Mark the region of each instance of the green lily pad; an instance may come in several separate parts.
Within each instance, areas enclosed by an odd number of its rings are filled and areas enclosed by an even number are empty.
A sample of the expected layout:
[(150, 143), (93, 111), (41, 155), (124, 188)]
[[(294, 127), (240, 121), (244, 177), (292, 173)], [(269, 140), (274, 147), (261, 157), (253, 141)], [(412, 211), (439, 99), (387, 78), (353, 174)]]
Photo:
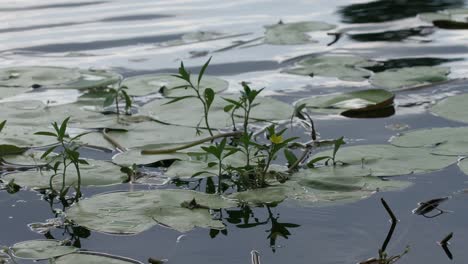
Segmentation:
[[(197, 126), (203, 116), (203, 105), (196, 99), (191, 98), (168, 104), (169, 99), (156, 100), (147, 104), (142, 107), (142, 111), (152, 118), (165, 123), (193, 127)], [(259, 120), (273, 121), (278, 120), (285, 120), (290, 118), (294, 108), (290, 105), (268, 97), (257, 97), (254, 102), (259, 104), (253, 108), (250, 115), (252, 121)], [(232, 121), (229, 113), (224, 112), (224, 107), (229, 104), (217, 95), (211, 106), (209, 114), (209, 124), (214, 128), (224, 128), (232, 126)], [(229, 96), (222, 96), (226, 98), (237, 100), (237, 97)], [(204, 127), (204, 122), (200, 122), (201, 127)], [(240, 110), (237, 114), (241, 114)], [(235, 121), (238, 122), (240, 118)]]
[(34, 133), (41, 131), (48, 131), (52, 132), (52, 130), (48, 128), (44, 127), (28, 126), (24, 125), (24, 126), (9, 125), (8, 121), (4, 128), (0, 133), (0, 145), (12, 145), (24, 148), (35, 147), (40, 147), (50, 145), (56, 143), (56, 138), (36, 135)]
[(53, 258), (69, 254), (78, 251), (77, 247), (67, 246), (63, 245), (63, 242), (55, 240), (30, 240), (22, 242), (16, 244), (11, 247), (12, 252), (15, 257), (23, 259), (38, 260)]
[[(81, 180), (81, 186), (105, 186), (122, 183), (128, 181), (128, 176), (120, 171), (120, 167), (109, 162), (96, 160), (87, 160), (90, 165), (80, 164)], [(7, 181), (15, 180), (13, 181), (20, 186), (38, 189), (45, 189), (49, 188), (50, 179), (54, 174), (54, 172), (50, 170), (43, 170), (41, 171), (33, 170), (23, 171), (5, 175), (1, 178)], [(76, 186), (78, 178), (76, 171), (71, 165), (67, 170), (65, 184), (67, 187), (71, 185)], [(59, 169), (58, 175), (53, 178), (53, 183), (54, 188), (61, 188), (63, 182), (62, 177), (61, 170)]]
[(315, 112), (331, 114), (340, 114), (346, 112), (349, 114), (356, 112), (363, 112), (381, 109), (389, 106), (393, 104), (394, 94), (385, 90), (377, 89), (372, 89), (368, 90), (365, 90), (353, 92), (333, 94), (321, 96), (314, 96), (302, 99), (297, 102), (296, 105), (306, 104), (306, 107)]
[(468, 94), (462, 94), (455, 96), (449, 97), (439, 102), (431, 108), (431, 112), (441, 117), (451, 120), (466, 123), (468, 123), (468, 117), (466, 114), (468, 110), (467, 99), (468, 101)]
[[(175, 89), (173, 88), (188, 84), (185, 81), (173, 76), (170, 74), (153, 74), (149, 75), (144, 75), (128, 78), (123, 81), (122, 85), (129, 87), (128, 94), (135, 96), (142, 96), (154, 93), (160, 92), (167, 97), (175, 97), (192, 95), (196, 95), (194, 91), (190, 88), (185, 89), (183, 88)], [(202, 95), (205, 88), (211, 88), (217, 93), (221, 92), (227, 89), (229, 85), (228, 82), (216, 77), (204, 75), (200, 84)], [(196, 85), (198, 80), (198, 75), (192, 75), (191, 78), (192, 82)]]
[[(339, 149), (336, 157), (337, 161), (343, 162), (350, 165), (359, 166), (371, 172), (370, 176), (391, 176), (426, 173), (442, 169), (452, 164), (457, 160), (453, 157), (432, 155), (429, 150), (422, 148), (402, 148), (389, 145), (356, 145), (358, 146), (344, 147)], [(332, 156), (332, 149), (315, 154), (312, 159), (323, 156)]]
[(82, 70), (75, 68), (47, 67), (38, 67), (13, 67), (0, 69), (0, 87), (8, 87), (12, 88), (19, 87), (28, 88), (34, 85), (40, 85), (41, 87), (53, 89), (80, 89), (101, 88), (116, 83), (121, 79), (120, 75), (110, 72), (90, 70)]
[(394, 91), (407, 89), (430, 84), (440, 82), (447, 81), (447, 76), (450, 72), (450, 68), (446, 67), (437, 67), (419, 66), (414, 67), (410, 67), (394, 69), (390, 69), (385, 71), (374, 74), (370, 79), (371, 84), (377, 87), (388, 89)]
[[(42, 154), (44, 153), (43, 151), (27, 150), (27, 151), (19, 155), (10, 155), (2, 156), (1, 158), (4, 162), (16, 165), (23, 166), (39, 166), (44, 165), (48, 162), (47, 159), (41, 159)], [(53, 157), (54, 152), (48, 155)]]
[(87, 251), (82, 251), (70, 254), (62, 256), (53, 261), (56, 264), (143, 264), (142, 262), (128, 258), (124, 257), (118, 256), (102, 253)]
[(27, 92), (31, 90), (31, 88), (18, 88), (12, 89), (10, 88), (0, 87), (0, 99), (2, 99), (14, 96)]
[[(157, 224), (163, 225), (181, 232), (185, 232), (189, 231), (195, 227), (200, 227), (218, 229), (224, 229), (222, 222), (218, 220), (214, 220), (206, 208), (217, 209), (234, 207), (237, 205), (234, 201), (226, 199), (218, 195), (205, 194), (198, 192), (186, 190), (172, 190), (166, 189), (161, 190), (126, 192), (119, 192), (96, 195), (88, 199), (83, 200), (71, 207), (67, 212), (67, 218), (77, 224), (85, 227), (89, 229), (107, 233), (122, 234), (134, 234), (142, 232)], [(197, 207), (192, 210), (183, 205), (189, 203), (195, 199)]]
[[(111, 130), (107, 132), (109, 136), (122, 145), (127, 148), (137, 148), (141, 147), (150, 148), (156, 147), (162, 144), (170, 144), (190, 142), (207, 136), (208, 132), (201, 136), (197, 136), (195, 129), (192, 128), (161, 124), (156, 122), (143, 122), (141, 123), (133, 124), (131, 128), (127, 131), (123, 130)], [(110, 142), (106, 140), (101, 132), (94, 132), (80, 137), (80, 142), (87, 145), (113, 149), (114, 147)]]
[(468, 175), (468, 159), (464, 159), (460, 161), (458, 165), (462, 171), (463, 172), (467, 175)]
[(363, 81), (372, 75), (369, 70), (364, 69), (364, 67), (371, 67), (376, 65), (379, 63), (361, 57), (349, 55), (324, 55), (320, 56), (307, 58), (298, 62), (295, 67), (283, 71), (287, 73), (310, 76), (308, 75), (330, 77), (335, 77), (345, 81)]
[(325, 31), (330, 30), (335, 28), (336, 26), (325, 22), (309, 21), (310, 22), (282, 23), (265, 26), (266, 30), (265, 35), (265, 43), (273, 45), (294, 45), (311, 43), (317, 41), (312, 40), (306, 33), (318, 31)]
[(445, 127), (443, 128), (435, 128), (410, 131), (404, 133), (396, 137), (392, 137), (391, 144), (400, 147), (424, 147), (429, 149), (432, 154), (452, 156), (468, 155), (468, 127)]

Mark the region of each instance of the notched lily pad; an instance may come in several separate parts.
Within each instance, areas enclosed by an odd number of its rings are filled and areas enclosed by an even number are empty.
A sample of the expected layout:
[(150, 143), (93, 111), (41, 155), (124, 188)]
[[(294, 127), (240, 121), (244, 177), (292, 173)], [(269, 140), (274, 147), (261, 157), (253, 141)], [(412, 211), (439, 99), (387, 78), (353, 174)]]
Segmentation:
[(407, 89), (430, 84), (435, 83), (442, 82), (447, 80), (447, 76), (450, 72), (450, 69), (447, 67), (437, 67), (419, 66), (414, 67), (410, 67), (394, 69), (390, 69), (385, 71), (374, 74), (370, 79), (371, 84), (377, 87), (388, 89), (394, 91)]
[[(120, 171), (120, 167), (116, 166), (109, 162), (93, 160), (87, 160), (90, 165), (80, 165), (81, 179), (81, 186), (105, 186), (122, 183), (128, 181), (128, 176)], [(44, 170), (40, 171), (36, 170), (28, 170), (30, 171), (25, 171), (7, 174), (1, 178), (8, 181), (14, 180), (15, 183), (23, 187), (28, 187), (36, 189), (45, 189), (50, 187), (50, 179), (54, 174), (54, 172), (50, 170)], [(78, 178), (76, 171), (71, 165), (66, 173), (65, 186), (76, 186)], [(63, 181), (61, 171), (59, 168), (58, 175), (54, 177), (52, 183), (55, 188), (60, 188)]]
[(435, 128), (410, 131), (406, 132), (401, 135), (392, 138), (391, 143), (393, 145), (401, 147), (418, 147), (427, 148), (432, 154), (452, 156), (468, 155), (468, 127), (445, 127), (443, 128)]
[[(369, 171), (371, 176), (391, 176), (426, 173), (442, 169), (456, 162), (456, 158), (452, 157), (432, 155), (429, 150), (422, 148), (402, 148), (389, 145), (356, 145), (358, 146), (344, 147), (339, 149), (336, 158), (339, 164), (335, 166), (341, 166), (340, 163), (344, 163), (349, 165), (342, 168), (346, 168), (350, 165), (357, 166)], [(311, 159), (323, 156), (332, 156), (332, 150), (316, 153)]]
[(143, 264), (142, 262), (128, 258), (119, 256), (102, 253), (97, 252), (85, 251), (80, 251), (80, 252), (69, 254), (58, 258), (53, 262), (56, 264)]
[(468, 115), (466, 114), (468, 111), (468, 94), (463, 94), (459, 95), (453, 96), (442, 100), (435, 105), (431, 108), (431, 112), (437, 115), (450, 120), (466, 123), (468, 123)]
[(371, 72), (363, 68), (377, 65), (379, 63), (361, 57), (349, 55), (324, 55), (315, 57), (307, 58), (298, 62), (293, 68), (285, 70), (284, 72), (292, 74), (303, 75), (331, 77), (335, 77), (345, 81), (362, 81), (371, 76)]
[[(175, 88), (187, 84), (186, 82), (169, 74), (152, 74), (150, 75), (145, 75), (137, 76), (125, 79), (122, 84), (123, 85), (128, 87), (128, 94), (135, 96), (142, 96), (159, 92), (168, 97), (177, 97), (182, 96), (195, 95), (195, 92), (190, 88)], [(200, 84), (202, 92), (206, 88), (211, 88), (217, 93), (221, 92), (227, 89), (229, 85), (228, 82), (216, 77), (204, 75)], [(191, 79), (194, 84), (196, 84), (198, 80), (198, 75), (192, 75)]]
[(117, 74), (111, 72), (92, 70), (83, 70), (75, 68), (49, 67), (44, 67), (35, 66), (31, 67), (13, 67), (0, 69), (0, 87), (8, 87), (13, 88), (18, 87), (27, 88), (31, 87), (36, 88), (63, 89), (85, 89), (106, 87), (119, 81), (121, 77)]
[(53, 240), (30, 240), (22, 242), (16, 244), (11, 247), (11, 250), (14, 256), (21, 259), (40, 260), (53, 258), (69, 254), (78, 251), (78, 248), (70, 246), (63, 245), (63, 241)]
[(321, 96), (314, 96), (300, 100), (296, 103), (297, 105), (306, 104), (307, 108), (314, 112), (330, 114), (343, 114), (347, 116), (351, 116), (355, 113), (362, 113), (377, 110), (391, 106), (393, 104), (394, 94), (385, 90), (377, 89), (372, 89), (368, 90), (365, 90), (353, 92), (333, 94)]
[[(158, 224), (183, 232), (189, 231), (195, 227), (200, 227), (218, 229), (225, 229), (221, 221), (213, 219), (208, 209), (215, 209), (235, 207), (237, 203), (231, 200), (228, 200), (218, 195), (211, 195), (193, 191), (183, 190), (166, 190), (160, 190), (110, 193), (97, 195), (81, 201), (77, 204), (71, 207), (67, 212), (67, 218), (79, 225), (83, 226), (89, 229), (107, 233), (122, 234), (134, 234), (142, 232)], [(183, 205), (194, 200), (196, 200), (197, 208), (190, 209)]]
[(286, 23), (279, 22), (278, 24), (265, 26), (266, 30), (265, 35), (265, 43), (275, 45), (294, 45), (311, 43), (312, 42), (317, 42), (313, 40), (306, 34), (310, 32), (323, 31), (331, 30), (335, 28), (336, 26), (328, 23), (315, 21), (310, 21), (306, 22)]

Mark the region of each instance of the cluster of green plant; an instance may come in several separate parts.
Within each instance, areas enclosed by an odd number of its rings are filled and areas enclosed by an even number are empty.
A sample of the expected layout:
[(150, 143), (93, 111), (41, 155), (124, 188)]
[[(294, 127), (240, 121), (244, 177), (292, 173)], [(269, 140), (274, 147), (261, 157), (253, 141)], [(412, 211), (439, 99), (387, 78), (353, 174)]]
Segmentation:
[(125, 112), (123, 113), (127, 114), (131, 114), (131, 109), (133, 101), (126, 91), (129, 88), (125, 86), (122, 86), (120, 82), (119, 82), (116, 88), (108, 88), (108, 94), (105, 98), (103, 105), (105, 107), (112, 106), (110, 105), (115, 104), (116, 109), (115, 111), (117, 115), (121, 115), (121, 110), (120, 108), (119, 101), (122, 100), (125, 102), (124, 108)]
[[(207, 155), (213, 157), (215, 161), (208, 161), (208, 167), (218, 166), (218, 193), (223, 193), (222, 178), (227, 177), (239, 184), (242, 188), (249, 189), (260, 188), (268, 186), (268, 181), (274, 178), (283, 183), (288, 177), (287, 173), (281, 173), (271, 170), (272, 162), (276, 160), (279, 154), (283, 152), (289, 164), (287, 172), (293, 172), (306, 160), (313, 145), (306, 146), (302, 157), (297, 157), (289, 148), (298, 137), (284, 138), (287, 128), (279, 130), (274, 123), (263, 129), (267, 137), (261, 138), (258, 133), (250, 129), (251, 121), (251, 113), (254, 107), (258, 106), (256, 99), (263, 89), (253, 89), (245, 82), (241, 83), (243, 89), (237, 100), (229, 98), (221, 97), (226, 103), (224, 111), (230, 115), (232, 122), (232, 128), (235, 133), (221, 133), (215, 134), (209, 121), (210, 108), (217, 95), (212, 88), (200, 86), (204, 74), (211, 60), (211, 57), (200, 70), (196, 84), (191, 80), (191, 75), (182, 62), (179, 68), (179, 74), (173, 75), (187, 83), (172, 89), (192, 89), (194, 94), (174, 98), (166, 104), (169, 104), (189, 98), (197, 98), (203, 106), (203, 116), (195, 129), (198, 134), (202, 134), (203, 128), (207, 130), (211, 137), (196, 143), (200, 144), (210, 140), (212, 145), (201, 147)], [(326, 165), (330, 162), (335, 166), (338, 162), (335, 157), (341, 145), (345, 144), (343, 137), (333, 141), (334, 147), (333, 156), (320, 157), (307, 163), (307, 167), (313, 167), (316, 162), (326, 160)], [(225, 159), (239, 152), (244, 154), (245, 160), (245, 166), (232, 166), (224, 163)], [(304, 120), (306, 115), (310, 122), (312, 140), (316, 141), (316, 132), (312, 120), (308, 114), (303, 112), (304, 106), (296, 108), (294, 115)], [(195, 176), (209, 172), (201, 171), (193, 174)], [(213, 142), (219, 138), (224, 138), (219, 142)], [(155, 154), (148, 150), (146, 154)], [(238, 123), (242, 123), (242, 127), (238, 127)], [(200, 126), (204, 120), (204, 127)]]
[[(82, 146), (76, 141), (81, 137), (89, 132), (81, 133), (71, 138), (67, 132), (67, 128), (70, 117), (67, 117), (60, 125), (56, 122), (51, 123), (55, 132), (44, 131), (36, 132), (36, 135), (55, 137), (58, 143), (48, 148), (39, 158), (47, 160), (47, 167), (55, 172), (49, 179), (49, 186), (51, 194), (59, 196), (61, 200), (65, 199), (69, 191), (70, 187), (74, 186), (76, 194), (73, 200), (78, 201), (81, 196), (81, 178), (80, 165), (88, 165), (88, 162), (84, 159), (80, 158), (79, 148)], [(75, 169), (77, 176), (77, 182), (67, 186), (66, 181), (66, 176), (70, 169)], [(53, 180), (56, 177), (62, 177), (61, 181), (62, 183), (59, 191), (55, 190)], [(52, 153), (59, 147), (61, 148), (59, 152)]]

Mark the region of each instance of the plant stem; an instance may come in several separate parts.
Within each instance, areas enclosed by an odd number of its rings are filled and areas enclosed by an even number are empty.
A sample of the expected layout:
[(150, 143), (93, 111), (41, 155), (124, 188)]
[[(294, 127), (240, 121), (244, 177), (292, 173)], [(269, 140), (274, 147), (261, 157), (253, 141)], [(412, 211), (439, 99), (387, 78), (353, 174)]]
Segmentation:
[(300, 163), (306, 159), (309, 153), (312, 148), (312, 146), (308, 145), (310, 146), (307, 146), (302, 155), (299, 159), (297, 159), (295, 163), (290, 166), (287, 171), (289, 173), (290, 173), (299, 166)]
[(219, 165), (218, 163), (219, 168), (218, 175), (218, 194), (222, 195), (221, 194), (222, 190), (221, 184), (222, 180), (221, 181), (222, 174), (221, 176), (222, 172), (222, 159), (219, 159)]
[(108, 134), (107, 133), (108, 128), (104, 128), (101, 133), (102, 133), (103, 137), (110, 143), (118, 150), (122, 152), (127, 150), (128, 149), (124, 147), (117, 141)]
[(194, 146), (199, 145), (208, 141), (212, 141), (219, 138), (230, 137), (238, 136), (243, 134), (243, 132), (241, 131), (233, 131), (235, 132), (224, 133), (215, 135), (195, 141), (188, 143), (184, 145), (171, 148), (164, 149), (160, 149), (142, 150), (141, 153), (143, 155), (150, 155), (163, 154), (172, 153), (181, 150), (189, 148)]

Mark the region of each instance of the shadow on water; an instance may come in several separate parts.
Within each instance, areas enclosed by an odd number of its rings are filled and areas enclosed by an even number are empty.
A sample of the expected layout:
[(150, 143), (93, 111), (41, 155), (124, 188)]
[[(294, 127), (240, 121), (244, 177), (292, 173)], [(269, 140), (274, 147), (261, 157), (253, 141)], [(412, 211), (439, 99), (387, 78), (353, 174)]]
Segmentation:
[(352, 34), (349, 35), (351, 39), (362, 42), (385, 41), (398, 42), (413, 37), (424, 37), (429, 35), (434, 32), (431, 27), (423, 26), (407, 29), (380, 32), (374, 33)]
[(338, 12), (342, 15), (342, 22), (349, 23), (361, 23), (382, 22), (396, 20), (415, 16), (420, 13), (429, 12), (433, 12), (449, 8), (455, 8), (464, 6), (464, 0), (384, 0), (380, 0), (367, 3), (353, 4), (340, 8)]
[(446, 63), (463, 60), (461, 59), (449, 59), (429, 57), (420, 57), (418, 58), (410, 58), (392, 59), (384, 61), (374, 66), (369, 67), (365, 67), (365, 68), (374, 72), (382, 72), (386, 70), (398, 68), (410, 67), (423, 66), (435, 66)]

